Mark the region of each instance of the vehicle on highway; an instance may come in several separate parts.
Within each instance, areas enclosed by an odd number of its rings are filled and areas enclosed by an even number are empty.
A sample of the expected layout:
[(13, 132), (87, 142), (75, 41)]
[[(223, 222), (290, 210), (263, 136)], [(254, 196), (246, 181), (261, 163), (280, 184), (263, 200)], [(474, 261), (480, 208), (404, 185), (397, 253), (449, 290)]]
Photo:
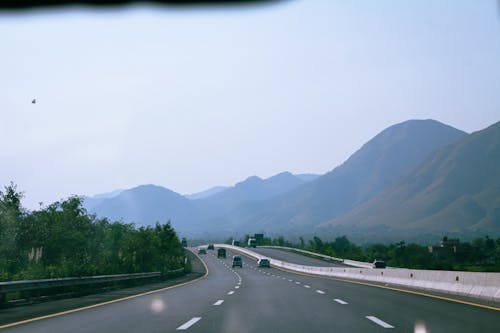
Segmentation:
[(207, 249), (203, 247), (199, 247), (198, 250), (198, 254), (207, 254), (206, 250)]
[(249, 238), (248, 241), (248, 247), (252, 248), (256, 248), (256, 239), (254, 238)]
[(386, 268), (386, 264), (385, 261), (381, 260), (374, 260), (373, 264), (372, 265), (373, 268)]
[(207, 248), (209, 250), (214, 250), (214, 245), (213, 244), (209, 244)]
[(262, 258), (258, 260), (258, 266), (261, 267), (268, 267), (268, 268), (270, 267), (270, 263), (269, 259), (265, 258)]
[(233, 256), (232, 265), (233, 268), (237, 266), (240, 266), (238, 267), (242, 268), (242, 258), (240, 256), (236, 255), (237, 256)]
[(220, 258), (226, 258), (226, 249), (222, 248), (218, 248), (217, 253), (217, 257)]

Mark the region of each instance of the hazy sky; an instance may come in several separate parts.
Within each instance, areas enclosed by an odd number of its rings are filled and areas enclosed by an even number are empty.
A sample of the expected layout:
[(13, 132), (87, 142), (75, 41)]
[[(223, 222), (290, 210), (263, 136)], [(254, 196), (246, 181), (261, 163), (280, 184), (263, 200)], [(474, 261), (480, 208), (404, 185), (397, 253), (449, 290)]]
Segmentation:
[(433, 118), (468, 132), (479, 130), (500, 120), (500, 28), (499, 11), (495, 0), (336, 1), (330, 0), (299, 0), (268, 6), (187, 10), (156, 7), (136, 7), (96, 11), (84, 9), (45, 10), (0, 14), (0, 187), (14, 181), (26, 194), (25, 204), (33, 209), (38, 201), (49, 203), (72, 194), (92, 194), (149, 183), (162, 185), (180, 193), (196, 192), (215, 185), (231, 185), (251, 175), (268, 177), (281, 171), (323, 173), (341, 163), (365, 142), (388, 126), (412, 118)]

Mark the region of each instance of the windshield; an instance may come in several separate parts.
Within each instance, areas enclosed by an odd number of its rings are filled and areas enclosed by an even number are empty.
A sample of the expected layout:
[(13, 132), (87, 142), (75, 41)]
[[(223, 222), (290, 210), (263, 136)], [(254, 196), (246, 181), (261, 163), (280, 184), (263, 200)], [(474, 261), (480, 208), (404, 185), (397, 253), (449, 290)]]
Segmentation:
[(399, 332), (497, 332), (500, 298), (500, 0), (395, 0), (123, 1), (0, 1), (0, 328), (11, 332), (168, 332), (187, 330), (195, 332), (370, 332), (391, 328)]

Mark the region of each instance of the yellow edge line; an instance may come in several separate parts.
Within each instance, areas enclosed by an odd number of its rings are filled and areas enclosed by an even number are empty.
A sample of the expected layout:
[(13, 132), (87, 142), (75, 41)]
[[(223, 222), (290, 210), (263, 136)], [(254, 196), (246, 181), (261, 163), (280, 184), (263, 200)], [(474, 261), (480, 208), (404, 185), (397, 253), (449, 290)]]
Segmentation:
[(102, 306), (119, 302), (151, 294), (156, 293), (175, 288), (194, 283), (200, 280), (205, 278), (209, 273), (208, 268), (206, 264), (199, 255), (188, 249), (191, 252), (201, 261), (205, 268), (206, 272), (203, 276), (190, 281), (167, 287), (139, 294), (129, 296), (122, 298), (117, 299), (96, 304), (74, 309), (56, 313), (38, 317), (16, 322), (3, 325), (0, 326), (0, 329), (3, 329), (24, 324), (32, 322), (50, 318), (72, 313), (85, 310)]
[(283, 271), (295, 274), (325, 279), (356, 284), (374, 287), (396, 291), (411, 294), (417, 295), (449, 301), (468, 305), (497, 311), (500, 311), (499, 307), (485, 305), (453, 298), (435, 295), (422, 292), (403, 289), (392, 287), (379, 285), (370, 283), (339, 278), (329, 277), (299, 272), (294, 271), (274, 266), (271, 267)]

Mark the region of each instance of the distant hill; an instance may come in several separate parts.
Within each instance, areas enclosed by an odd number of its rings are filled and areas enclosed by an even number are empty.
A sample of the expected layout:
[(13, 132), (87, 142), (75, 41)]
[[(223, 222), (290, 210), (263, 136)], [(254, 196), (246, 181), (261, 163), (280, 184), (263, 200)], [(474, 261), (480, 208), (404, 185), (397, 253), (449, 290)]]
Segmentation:
[(364, 145), (340, 166), (312, 181), (270, 200), (258, 202), (248, 202), (241, 205), (226, 215), (223, 219), (219, 219), (218, 223), (225, 225), (231, 224), (235, 230), (243, 228), (250, 230), (255, 229), (286, 233), (296, 228), (309, 229), (313, 226), (332, 219), (345, 213), (393, 185), (434, 152), (466, 136), (466, 133), (434, 120), (411, 120), (387, 128)]
[(102, 202), (105, 199), (114, 197), (118, 195), (123, 191), (122, 189), (118, 189), (110, 192), (99, 194), (98, 194), (91, 196), (83, 196), (83, 204), (85, 208), (89, 211), (90, 211), (96, 206)]
[(217, 216), (221, 216), (235, 208), (239, 205), (248, 201), (261, 200), (265, 200), (287, 192), (307, 182), (289, 172), (283, 172), (266, 179), (260, 178), (256, 176), (252, 176), (221, 192), (204, 199), (197, 200), (193, 200), (193, 202), (204, 216), (208, 218)]
[[(303, 234), (324, 231), (313, 227), (329, 221), (334, 222), (327, 225), (355, 226), (360, 228), (369, 227), (375, 233), (393, 226), (395, 220), (402, 228), (430, 226), (444, 228), (443, 221), (453, 219), (457, 230), (461, 225), (472, 228), (493, 228), (500, 214), (496, 189), (500, 188), (494, 177), (490, 177), (494, 170), (499, 170), (496, 158), (498, 143), (494, 129), (488, 129), (488, 139), (479, 132), (471, 135), (434, 120), (409, 120), (385, 129), (365, 144), (341, 165), (322, 176), (308, 174), (294, 175), (286, 171), (266, 179), (253, 176), (228, 188), (217, 187), (195, 194), (189, 199), (162, 187), (151, 185), (146, 185), (123, 191), (113, 197), (96, 198), (99, 202), (89, 209), (100, 216), (145, 224), (170, 221), (179, 232), (192, 235), (214, 236), (248, 232), (263, 232), (271, 234)], [(480, 192), (466, 192), (461, 186), (473, 187), (481, 183)], [(407, 210), (420, 219), (402, 219)], [(479, 139), (467, 144), (468, 140), (479, 135)], [(470, 227), (470, 215), (477, 221)], [(480, 173), (469, 180), (475, 169)], [(413, 181), (403, 181), (413, 174)], [(392, 202), (397, 202), (400, 207), (393, 207)], [(485, 161), (485, 166), (477, 161)], [(432, 192), (433, 196), (423, 195)]]
[(305, 173), (303, 174), (295, 174), (295, 176), (305, 182), (309, 182), (314, 180), (321, 176), (322, 175), (315, 174)]
[(106, 194), (89, 197), (84, 197), (84, 206), (88, 211), (111, 220), (122, 220), (126, 222), (134, 222), (144, 225), (151, 225), (157, 222), (165, 222), (171, 219), (173, 226), (182, 232), (200, 231), (205, 227), (201, 225), (206, 222), (212, 217), (233, 209), (241, 203), (254, 200), (264, 200), (288, 191), (314, 178), (314, 174), (306, 174), (295, 176), (288, 172), (283, 172), (272, 177), (264, 179), (254, 176), (248, 178), (232, 187), (214, 187), (206, 191), (184, 196), (162, 187), (153, 185), (143, 185), (131, 189), (114, 191)]
[(191, 194), (184, 195), (184, 197), (185, 197), (191, 200), (202, 199), (206, 198), (221, 192), (229, 188), (230, 187), (222, 186), (216, 186), (207, 190)]
[(106, 198), (90, 210), (99, 216), (106, 217), (111, 220), (122, 220), (126, 222), (134, 222), (141, 225), (152, 225), (157, 222), (166, 223), (169, 219), (177, 230), (190, 230), (195, 227), (199, 227), (200, 217), (196, 209), (189, 200), (181, 195), (163, 187), (152, 185), (142, 185), (137, 187), (123, 191), (115, 197)]
[(455, 143), (436, 152), (410, 174), (388, 190), (357, 208), (344, 216), (332, 221), (327, 225), (354, 225), (364, 227), (382, 225), (398, 228), (415, 228), (454, 232), (466, 230), (490, 230), (500, 232), (500, 121), (490, 127), (467, 136)]
[(121, 189), (118, 189), (110, 192), (103, 193), (92, 196), (92, 198), (97, 199), (103, 199), (110, 198), (114, 197), (118, 195), (125, 190)]

